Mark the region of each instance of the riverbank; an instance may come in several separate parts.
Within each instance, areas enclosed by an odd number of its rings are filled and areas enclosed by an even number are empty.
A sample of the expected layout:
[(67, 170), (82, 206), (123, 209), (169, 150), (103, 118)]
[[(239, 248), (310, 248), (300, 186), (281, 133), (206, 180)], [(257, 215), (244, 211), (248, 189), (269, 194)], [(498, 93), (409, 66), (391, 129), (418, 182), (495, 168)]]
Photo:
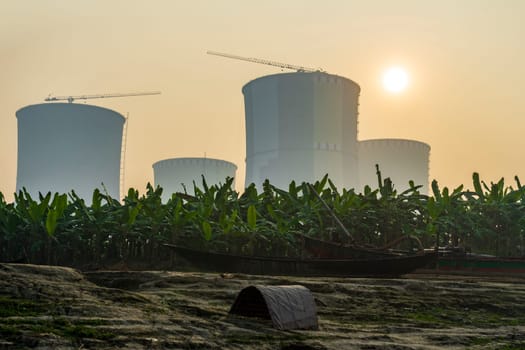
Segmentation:
[[(101, 271), (81, 273), (69, 268), (0, 263), (0, 349), (34, 348), (39, 349), (170, 349), (388, 349), (519, 349), (525, 346), (525, 279), (516, 279), (451, 276), (443, 278), (429, 274), (412, 274), (399, 279), (335, 278), (301, 278), (158, 271)], [(320, 329), (316, 331), (277, 331), (268, 321), (228, 315), (228, 311), (239, 291), (253, 284), (274, 285), (300, 284), (310, 289), (315, 297)]]

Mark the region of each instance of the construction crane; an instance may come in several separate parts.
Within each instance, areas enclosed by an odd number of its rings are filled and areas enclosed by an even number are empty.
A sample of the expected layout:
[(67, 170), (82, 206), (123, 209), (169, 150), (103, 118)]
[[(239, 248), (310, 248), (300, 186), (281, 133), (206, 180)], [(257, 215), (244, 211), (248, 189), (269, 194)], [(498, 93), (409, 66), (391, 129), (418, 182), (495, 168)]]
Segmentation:
[(325, 71), (317, 67), (317, 69), (283, 63), (264, 59), (245, 57), (224, 53), (212, 51), (207, 51), (207, 54), (218, 56), (246, 61), (256, 63), (262, 64), (279, 67), (285, 69), (294, 70), (298, 72), (323, 72)]
[(162, 93), (159, 91), (154, 91), (150, 92), (145, 92), (123, 93), (97, 94), (91, 95), (66, 96), (55, 96), (49, 95), (44, 101), (60, 101), (67, 100), (71, 104), (74, 100), (81, 99), (85, 100), (88, 99), (110, 98), (117, 97), (138, 96), (149, 95), (157, 95)]

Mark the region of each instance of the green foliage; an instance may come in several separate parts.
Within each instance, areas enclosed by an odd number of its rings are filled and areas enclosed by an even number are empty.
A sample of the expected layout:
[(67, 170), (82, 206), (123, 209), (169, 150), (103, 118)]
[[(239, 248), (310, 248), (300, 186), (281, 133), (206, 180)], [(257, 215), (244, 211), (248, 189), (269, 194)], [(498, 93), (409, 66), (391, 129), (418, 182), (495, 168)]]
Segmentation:
[(65, 194), (59, 195), (55, 194), (54, 198), (51, 204), (48, 209), (46, 219), (45, 225), (47, 233), (51, 236), (55, 233), (58, 223), (59, 219), (63, 217), (64, 212), (67, 206), (67, 195)]
[(204, 239), (207, 241), (210, 241), (212, 237), (212, 229), (210, 223), (207, 221), (203, 221), (202, 224), (202, 230), (204, 235)]
[(256, 229), (256, 216), (257, 218), (256, 210), (254, 205), (250, 205), (248, 208), (247, 213), (247, 222), (248, 226), (251, 231), (255, 231)]
[[(108, 264), (112, 262), (137, 260), (151, 262), (169, 258), (169, 251), (161, 247), (163, 243), (170, 242), (197, 248), (236, 253), (275, 256), (300, 256), (301, 248), (296, 233), (343, 243), (351, 240), (334, 219), (330, 211), (336, 215), (356, 242), (378, 246), (382, 246), (404, 235), (415, 235), (428, 247), (435, 245), (460, 245), (471, 247), (473, 251), (504, 256), (524, 255), (525, 205), (525, 189), (516, 176), (514, 186), (507, 186), (503, 180), (487, 183), (481, 180), (479, 174), (473, 174), (473, 192), (460, 186), (452, 190), (440, 187), (437, 181), (431, 182), (432, 195), (420, 194), (420, 187), (410, 181), (408, 190), (399, 193), (388, 177), (384, 178), (377, 167), (378, 185), (376, 189), (366, 186), (361, 193), (354, 189), (338, 188), (326, 176), (312, 184), (291, 182), (287, 189), (280, 189), (265, 180), (260, 191), (253, 183), (240, 195), (233, 188), (233, 178), (227, 178), (224, 184), (208, 185), (203, 178), (201, 187), (194, 183), (193, 196), (186, 193), (173, 193), (167, 202), (162, 202), (162, 189), (148, 184), (144, 195), (131, 187), (122, 201), (110, 197), (107, 192), (95, 189), (89, 205), (73, 191), (68, 194), (40, 194), (37, 201), (24, 189), (18, 192), (13, 203), (8, 203), (0, 192), (0, 261), (19, 261), (79, 266)], [(330, 210), (324, 207), (314, 191), (326, 202)]]

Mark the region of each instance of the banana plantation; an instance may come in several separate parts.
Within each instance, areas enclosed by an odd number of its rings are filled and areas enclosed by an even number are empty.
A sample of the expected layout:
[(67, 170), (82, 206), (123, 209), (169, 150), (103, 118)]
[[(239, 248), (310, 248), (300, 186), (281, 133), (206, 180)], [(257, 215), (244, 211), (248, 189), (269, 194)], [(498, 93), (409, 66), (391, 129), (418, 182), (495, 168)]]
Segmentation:
[[(420, 194), (420, 187), (412, 183), (407, 191), (397, 192), (389, 178), (383, 179), (378, 171), (378, 188), (365, 187), (361, 193), (351, 189), (338, 189), (326, 176), (312, 185), (291, 183), (287, 189), (277, 188), (266, 180), (259, 192), (253, 184), (241, 194), (232, 189), (233, 179), (227, 178), (224, 184), (208, 186), (204, 179), (200, 185), (194, 184), (194, 193), (174, 193), (166, 203), (161, 202), (162, 189), (148, 185), (145, 194), (131, 188), (122, 201), (112, 198), (103, 191), (95, 190), (89, 201), (78, 197), (74, 191), (67, 194), (47, 193), (33, 199), (25, 189), (17, 193), (13, 202), (7, 202), (0, 192), (0, 261), (66, 265), (75, 267), (96, 266), (121, 262), (146, 262), (152, 264), (169, 259), (170, 253), (162, 244), (173, 243), (194, 248), (247, 255), (296, 257), (302, 255), (299, 234), (342, 243), (348, 242), (350, 236), (361, 244), (380, 246), (406, 235), (417, 236), (425, 247), (446, 246), (461, 246), (474, 252), (502, 256), (523, 256), (525, 227), (525, 188), (516, 176), (514, 185), (506, 185), (502, 179), (495, 183), (481, 181), (477, 172), (473, 174), (472, 190), (466, 190), (463, 186), (450, 190), (433, 181), (431, 195)], [(347, 229), (346, 234), (334, 217), (322, 203), (317, 194), (324, 200)]]

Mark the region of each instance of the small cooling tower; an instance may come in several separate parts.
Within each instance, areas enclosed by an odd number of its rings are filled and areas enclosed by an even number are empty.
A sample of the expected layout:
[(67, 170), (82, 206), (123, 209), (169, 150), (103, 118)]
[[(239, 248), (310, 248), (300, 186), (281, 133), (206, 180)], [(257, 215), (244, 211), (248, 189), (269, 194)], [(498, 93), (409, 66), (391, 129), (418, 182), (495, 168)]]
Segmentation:
[(245, 102), (246, 134), (246, 186), (254, 182), (259, 188), (266, 178), (274, 185), (286, 189), (292, 180), (312, 182), (321, 178), (327, 173), (332, 181), (339, 187), (353, 187), (357, 185), (357, 128), (358, 100), (360, 88), (356, 83), (343, 77), (319, 72), (298, 72), (265, 76), (254, 80), (246, 84), (242, 90)]
[(430, 146), (425, 143), (413, 140), (397, 139), (372, 139), (359, 142), (359, 167), (360, 189), (367, 185), (373, 188), (378, 188), (378, 183), (375, 164), (378, 164), (383, 179), (389, 176), (398, 192), (409, 189), (409, 181), (413, 180), (416, 185), (422, 185), (420, 192), (426, 194), (428, 193), (429, 172), (429, 160)]
[(194, 187), (193, 182), (202, 190), (202, 176), (204, 176), (208, 186), (225, 183), (227, 177), (235, 178), (237, 166), (230, 162), (218, 159), (202, 158), (174, 158), (159, 161), (153, 164), (155, 186), (159, 186), (163, 188), (162, 198), (166, 202), (171, 197), (172, 193), (179, 192), (185, 192), (185, 188), (189, 195), (194, 193)]
[(89, 105), (69, 103), (51, 103), (27, 106), (17, 111), (18, 129), (17, 191), (25, 187), (33, 197), (38, 198), (38, 192), (46, 193), (51, 192), (67, 193), (73, 190), (90, 204), (94, 188), (102, 188), (102, 183), (112, 197), (119, 199), (120, 169), (123, 126), (126, 119), (120, 114), (108, 109)]

